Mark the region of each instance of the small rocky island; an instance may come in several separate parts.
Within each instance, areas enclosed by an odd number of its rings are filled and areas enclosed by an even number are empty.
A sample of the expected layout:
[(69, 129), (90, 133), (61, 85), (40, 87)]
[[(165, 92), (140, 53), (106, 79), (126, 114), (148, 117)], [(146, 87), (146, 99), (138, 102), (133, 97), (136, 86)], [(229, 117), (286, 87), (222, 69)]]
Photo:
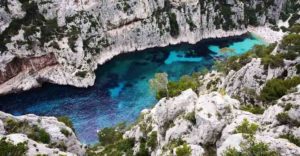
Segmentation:
[[(214, 66), (209, 69), (182, 76), (179, 80), (170, 80), (167, 73), (157, 73), (149, 82), (158, 101), (151, 109), (144, 109), (135, 123), (127, 124), (121, 123), (113, 127), (102, 128), (98, 132), (99, 143), (87, 145), (79, 141), (71, 121), (68, 117), (45, 117), (31, 114), (16, 116), (0, 111), (0, 155), (23, 156), (45, 155), (112, 156), (224, 156), (300, 156), (300, 0), (247, 1), (237, 0), (216, 1), (212, 0), (127, 0), (61, 0), (40, 1), (36, 0), (2, 0), (0, 6), (0, 96), (25, 91), (38, 87), (47, 82), (62, 85), (71, 85), (77, 87), (86, 87), (94, 85), (96, 68), (118, 54), (183, 42), (195, 43), (206, 38), (216, 38), (239, 35), (249, 32), (261, 38), (268, 44), (255, 46), (248, 52), (238, 55), (230, 56), (223, 60), (215, 60)], [(222, 47), (222, 52), (230, 48)], [(19, 94), (13, 94), (17, 99)]]

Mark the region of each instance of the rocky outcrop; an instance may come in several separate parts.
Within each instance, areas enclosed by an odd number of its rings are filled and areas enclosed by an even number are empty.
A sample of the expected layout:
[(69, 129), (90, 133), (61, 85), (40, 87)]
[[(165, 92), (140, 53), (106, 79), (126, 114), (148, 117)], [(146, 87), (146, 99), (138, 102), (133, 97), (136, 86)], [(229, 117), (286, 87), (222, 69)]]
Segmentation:
[(276, 78), (287, 78), (292, 77), (297, 75), (297, 70), (294, 65), (300, 64), (300, 58), (293, 60), (284, 60), (283, 65), (279, 67), (273, 68), (269, 66), (266, 68), (262, 63), (261, 58), (253, 58), (250, 63), (247, 64), (237, 71), (230, 71), (223, 81), (218, 84), (218, 88), (225, 88), (226, 91), (230, 96), (239, 97), (239, 100), (246, 103), (259, 103), (256, 98), (257, 95), (260, 95), (260, 91), (262, 90), (265, 85), (267, 81)]
[[(4, 0), (0, 5), (0, 19), (0, 33), (1, 31), (0, 57), (4, 57), (7, 55), (12, 55), (19, 58), (25, 58), (46, 55), (53, 52), (60, 67), (54, 66), (46, 74), (36, 73), (40, 76), (24, 76), (27, 74), (22, 73), (14, 77), (15, 81), (1, 86), (4, 90), (0, 89), (0, 94), (25, 90), (35, 86), (39, 86), (41, 82), (47, 81), (52, 83), (72, 85), (79, 87), (85, 87), (93, 85), (95, 79), (95, 75), (93, 71), (97, 68), (97, 64), (101, 64), (110, 59), (114, 56), (124, 52), (134, 51), (157, 46), (164, 46), (181, 42), (187, 42), (194, 43), (202, 39), (240, 35), (248, 31), (261, 32), (266, 33), (265, 28), (254, 29), (251, 25), (256, 27), (265, 25), (271, 22), (278, 21), (281, 13), (284, 14), (288, 5), (287, 1), (276, 0), (269, 3), (262, 1), (253, 0), (249, 1), (204, 1), (190, 0), (186, 1), (168, 0), (144, 0), (140, 1), (134, 0), (127, 1), (123, 0), (105, 0), (100, 2), (96, 0), (66, 1), (51, 0), (46, 2), (38, 1), (22, 1), (14, 0), (10, 1)], [(268, 36), (273, 40), (278, 38), (275, 34), (279, 34), (266, 29), (270, 32)], [(20, 87), (19, 81), (26, 83), (26, 87)], [(259, 10), (261, 8), (268, 8), (267, 11)], [(0, 66), (6, 66), (4, 61)], [(79, 76), (83, 74), (75, 74), (78, 73), (85, 73), (84, 76)], [(258, 17), (253, 20), (249, 17)]]
[[(231, 98), (227, 95), (223, 95), (217, 92), (213, 92), (208, 94), (204, 94), (199, 96), (191, 90), (187, 90), (177, 97), (166, 99), (162, 99), (157, 103), (153, 109), (142, 111), (142, 119), (137, 124), (124, 134), (124, 138), (135, 138), (135, 151), (139, 152), (141, 138), (149, 137), (153, 132), (157, 132), (157, 146), (150, 150), (151, 155), (167, 155), (172, 154), (176, 155), (176, 149), (181, 147), (170, 146), (177, 140), (181, 140), (187, 144), (191, 150), (191, 155), (196, 156), (208, 154), (208, 148), (215, 148), (217, 155), (224, 156), (224, 151), (231, 147), (240, 150), (242, 144), (245, 140), (242, 134), (236, 132), (236, 128), (246, 119), (251, 123), (257, 124), (259, 128), (255, 135), (256, 140), (264, 143), (268, 145), (270, 149), (276, 151), (278, 154), (287, 156), (300, 155), (300, 148), (283, 137), (284, 134), (292, 134), (299, 138), (299, 127), (283, 123), (275, 116), (282, 113), (287, 113), (291, 120), (299, 121), (299, 113), (297, 113), (300, 109), (299, 105), (300, 91), (289, 94), (283, 97), (274, 105), (270, 107), (261, 115), (253, 114), (239, 109), (240, 105), (239, 101)], [(287, 111), (287, 105), (290, 105), (290, 109)], [(193, 117), (189, 117), (192, 113)]]
[[(78, 140), (75, 134), (71, 128), (66, 126), (64, 123), (60, 122), (54, 117), (40, 117), (32, 114), (20, 116), (14, 116), (1, 112), (0, 113), (0, 138), (6, 138), (7, 141), (16, 144), (21, 143), (25, 143), (28, 148), (26, 154), (28, 156), (41, 154), (42, 155), (85, 155), (85, 148)], [(49, 141), (43, 139), (39, 139), (39, 137), (46, 137), (40, 131), (44, 130), (49, 136)]]

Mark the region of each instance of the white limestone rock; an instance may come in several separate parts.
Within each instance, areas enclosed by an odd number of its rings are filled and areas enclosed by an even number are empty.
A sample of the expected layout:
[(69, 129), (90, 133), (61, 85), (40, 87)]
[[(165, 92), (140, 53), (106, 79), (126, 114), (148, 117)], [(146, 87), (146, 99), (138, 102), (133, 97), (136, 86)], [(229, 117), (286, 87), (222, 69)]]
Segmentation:
[[(11, 139), (15, 143), (27, 141), (28, 140), (29, 151), (28, 151), (27, 155), (32, 155), (32, 153), (41, 153), (50, 154), (54, 151), (58, 151), (55, 153), (61, 151), (52, 147), (51, 149), (50, 144), (60, 145), (64, 145), (66, 148), (66, 152), (69, 153), (68, 155), (80, 155), (80, 156), (85, 154), (85, 150), (84, 146), (80, 143), (72, 129), (68, 127), (63, 123), (59, 122), (55, 117), (41, 117), (31, 114), (20, 116), (13, 116), (9, 114), (3, 113), (5, 112), (0, 112), (0, 119), (1, 123), (4, 123), (8, 120), (13, 120), (16, 122), (26, 122), (31, 126), (35, 125), (45, 130), (50, 136), (50, 142), (51, 143), (48, 145), (40, 143), (36, 143), (34, 140), (30, 139), (27, 138), (26, 134), (8, 134), (5, 130), (5, 124), (4, 125), (4, 129), (1, 130), (2, 137), (6, 137)], [(63, 129), (69, 131), (70, 135), (67, 136), (60, 131)], [(34, 145), (35, 143), (37, 146), (36, 148)], [(35, 150), (37, 147), (38, 151)]]

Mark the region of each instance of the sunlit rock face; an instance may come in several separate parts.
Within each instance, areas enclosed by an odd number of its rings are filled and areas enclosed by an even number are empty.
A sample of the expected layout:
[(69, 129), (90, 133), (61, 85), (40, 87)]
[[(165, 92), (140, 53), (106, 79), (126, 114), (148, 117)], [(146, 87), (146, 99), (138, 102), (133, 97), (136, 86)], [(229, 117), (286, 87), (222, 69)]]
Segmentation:
[[(252, 0), (248, 2), (233, 1), (229, 0), (224, 2), (217, 1), (175, 0), (144, 0), (140, 1), (136, 0), (123, 1), (115, 0), (81, 0), (67, 1), (51, 0), (46, 2), (38, 0), (21, 2), (17, 0), (9, 1), (6, 0), (0, 3), (0, 19), (1, 45), (1, 57), (5, 57), (9, 55), (20, 58), (26, 58), (37, 57), (51, 53), (54, 54), (58, 64), (55, 66), (47, 66), (46, 70), (41, 70), (22, 76), (15, 76), (17, 80), (22, 81), (27, 84), (27, 87), (19, 87), (20, 83), (3, 83), (0, 85), (7, 89), (0, 92), (0, 94), (5, 94), (17, 89), (18, 91), (30, 89), (31, 87), (38, 86), (43, 82), (48, 82), (60, 84), (66, 84), (81, 87), (85, 87), (93, 85), (95, 80), (95, 75), (93, 71), (97, 68), (97, 64), (101, 64), (119, 53), (159, 46), (164, 46), (181, 42), (187, 42), (194, 43), (204, 38), (229, 36), (242, 34), (246, 32), (250, 26), (263, 26), (270, 22), (275, 23), (280, 17), (280, 13), (284, 14), (284, 8), (289, 6), (290, 2), (278, 0), (268, 3), (261, 1)], [(1, 62), (1, 66), (5, 66), (8, 62)], [(256, 19), (249, 19), (250, 15), (258, 18)], [(267, 8), (267, 11), (259, 10), (261, 8)], [(24, 71), (17, 75), (24, 74)]]
[[(85, 154), (85, 147), (78, 140), (75, 134), (71, 128), (66, 126), (64, 123), (60, 122), (54, 117), (42, 117), (31, 114), (27, 115), (19, 116), (13, 116), (9, 114), (3, 113), (5, 112), (0, 112), (0, 139), (5, 138), (9, 142), (14, 143), (12, 144), (24, 143), (28, 149), (25, 154), (29, 156), (32, 155), (42, 154), (51, 155), (68, 155), (72, 156), (79, 155), (81, 156)], [(41, 129), (45, 131), (49, 136), (49, 142), (42, 142), (33, 137), (32, 136), (32, 131), (37, 131), (37, 129)], [(38, 132), (35, 133), (39, 134)], [(65, 131), (65, 133), (62, 132)]]
[[(227, 95), (223, 95), (217, 92), (206, 94), (198, 95), (191, 90), (186, 90), (180, 95), (176, 97), (168, 99), (163, 99), (158, 102), (153, 109), (141, 111), (143, 118), (133, 127), (130, 130), (125, 132), (124, 138), (134, 138), (136, 141), (135, 147), (137, 152), (139, 149), (140, 141), (142, 137), (150, 136), (152, 132), (157, 132), (157, 147), (151, 151), (151, 155), (168, 155), (175, 152), (176, 148), (169, 148), (172, 143), (179, 139), (187, 143), (191, 150), (191, 155), (204, 155), (208, 152), (206, 147), (215, 148), (217, 156), (222, 156), (229, 147), (241, 150), (241, 145), (246, 140), (242, 133), (237, 133), (236, 129), (246, 118), (250, 123), (254, 123), (259, 126), (259, 130), (254, 135), (257, 141), (266, 143), (270, 149), (275, 151), (281, 155), (287, 155), (291, 156), (300, 154), (300, 148), (286, 139), (283, 139), (281, 136), (287, 133), (293, 134), (294, 136), (299, 137), (299, 127), (280, 123), (276, 117), (279, 114), (285, 112), (292, 120), (299, 121), (299, 115), (296, 114), (299, 112), (299, 91), (287, 95), (278, 100), (276, 104), (266, 109), (264, 113), (259, 115), (240, 110), (240, 102)], [(194, 111), (195, 119), (194, 123), (185, 116)], [(291, 106), (290, 110), (286, 110), (287, 105)]]

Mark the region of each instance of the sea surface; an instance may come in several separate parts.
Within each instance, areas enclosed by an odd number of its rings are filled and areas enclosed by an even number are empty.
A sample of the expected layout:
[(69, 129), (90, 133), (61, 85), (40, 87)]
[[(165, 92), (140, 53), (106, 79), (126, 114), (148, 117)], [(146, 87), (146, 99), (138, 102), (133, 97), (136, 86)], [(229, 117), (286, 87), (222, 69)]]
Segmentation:
[(184, 43), (162, 48), (153, 48), (137, 52), (122, 54), (113, 58), (113, 59), (98, 67), (96, 74), (97, 78), (94, 86), (84, 89), (75, 88), (70, 86), (62, 86), (51, 84), (45, 84), (40, 88), (21, 93), (4, 96), (0, 97), (0, 110), (15, 115), (21, 115), (31, 113), (46, 116), (69, 116), (73, 122), (77, 135), (81, 141), (88, 144), (92, 144), (97, 142), (97, 130), (106, 127), (113, 126), (121, 122), (133, 123), (139, 115), (141, 111), (146, 108), (151, 108), (157, 101), (149, 87), (148, 81), (158, 72), (166, 72), (171, 80), (177, 80), (183, 75), (211, 68), (216, 60), (223, 59), (229, 56), (242, 54), (246, 52), (256, 45), (265, 44), (263, 41), (248, 34), (242, 36), (218, 39), (210, 39), (204, 40), (192, 45)]

